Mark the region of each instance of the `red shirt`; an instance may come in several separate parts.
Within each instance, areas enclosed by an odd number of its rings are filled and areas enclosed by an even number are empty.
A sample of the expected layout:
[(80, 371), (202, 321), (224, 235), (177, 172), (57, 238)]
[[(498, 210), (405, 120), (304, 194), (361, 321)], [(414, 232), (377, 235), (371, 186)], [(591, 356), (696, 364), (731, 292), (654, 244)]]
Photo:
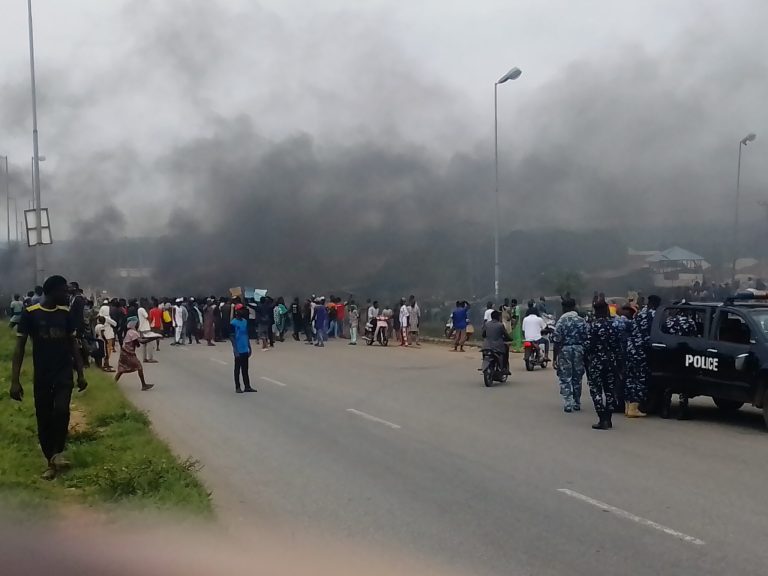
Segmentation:
[(163, 316), (162, 311), (159, 307), (155, 307), (150, 310), (149, 314), (150, 324), (151, 328), (162, 328), (163, 324)]
[(337, 305), (336, 303), (337, 320), (342, 321), (344, 318), (345, 312), (345, 308), (343, 303), (338, 303)]

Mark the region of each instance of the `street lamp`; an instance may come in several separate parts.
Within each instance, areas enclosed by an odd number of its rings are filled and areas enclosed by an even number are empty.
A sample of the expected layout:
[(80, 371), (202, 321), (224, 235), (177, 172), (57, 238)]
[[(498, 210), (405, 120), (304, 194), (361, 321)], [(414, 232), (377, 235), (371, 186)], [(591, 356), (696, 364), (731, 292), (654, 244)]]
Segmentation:
[(736, 193), (734, 211), (734, 226), (732, 238), (733, 244), (733, 248), (732, 252), (733, 257), (732, 268), (732, 281), (735, 282), (736, 276), (736, 270), (738, 247), (739, 208), (740, 190), (740, 180), (741, 164), (742, 148), (747, 146), (747, 144), (756, 140), (756, 134), (750, 133), (739, 141), (738, 152), (737, 170)]
[(44, 270), (42, 258), (42, 217), (40, 197), (39, 164), (40, 159), (39, 155), (38, 134), (37, 109), (35, 69), (33, 26), (32, 9), (32, 0), (28, 0), (28, 18), (29, 40), (32, 108), (33, 132), (33, 172), (34, 176), (33, 185), (33, 192), (35, 200), (36, 220), (36, 234), (35, 255), (36, 271), (35, 275), (37, 284), (42, 286)]
[(499, 213), (500, 203), (499, 180), (498, 132), (498, 85), (519, 78), (523, 72), (519, 68), (514, 67), (498, 80), (494, 84), (494, 135), (495, 157), (495, 188), (494, 247), (494, 291), (496, 303), (499, 303), (500, 275), (499, 250)]

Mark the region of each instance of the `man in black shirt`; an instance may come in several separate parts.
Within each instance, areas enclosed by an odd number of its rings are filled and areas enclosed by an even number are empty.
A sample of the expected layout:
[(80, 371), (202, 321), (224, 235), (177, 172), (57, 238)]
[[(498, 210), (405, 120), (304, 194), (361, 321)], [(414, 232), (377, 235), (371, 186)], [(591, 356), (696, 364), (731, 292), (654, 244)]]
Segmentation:
[(290, 307), (290, 312), (293, 329), (293, 337), (296, 342), (300, 341), (300, 334), (303, 330), (302, 313), (302, 308), (298, 297), (295, 297)]
[(17, 332), (18, 336), (13, 361), (10, 397), (18, 402), (23, 399), (24, 392), (20, 382), (20, 374), (28, 338), (32, 337), (34, 376), (33, 386), (39, 442), (49, 466), (42, 478), (50, 480), (55, 478), (57, 471), (66, 468), (69, 464), (62, 456), (65, 446), (69, 423), (71, 394), (73, 389), (73, 369), (78, 371), (78, 390), (83, 391), (88, 386), (83, 374), (83, 367), (75, 335), (76, 328), (67, 305), (69, 301), (67, 281), (61, 276), (52, 276), (46, 280), (43, 289), (43, 297), (40, 303), (28, 307), (23, 313)]

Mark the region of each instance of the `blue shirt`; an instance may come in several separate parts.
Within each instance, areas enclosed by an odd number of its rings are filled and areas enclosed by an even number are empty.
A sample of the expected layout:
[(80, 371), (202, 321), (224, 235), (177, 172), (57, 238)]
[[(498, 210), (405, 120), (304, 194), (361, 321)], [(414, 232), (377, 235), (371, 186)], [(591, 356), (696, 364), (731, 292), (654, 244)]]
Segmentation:
[(230, 322), (233, 329), (233, 348), (236, 354), (246, 354), (250, 352), (250, 345), (248, 331), (248, 324), (246, 320), (242, 318), (235, 318)]
[(452, 314), (452, 318), (453, 328), (457, 330), (466, 330), (468, 322), (468, 318), (467, 309), (463, 307), (459, 307), (454, 310)]

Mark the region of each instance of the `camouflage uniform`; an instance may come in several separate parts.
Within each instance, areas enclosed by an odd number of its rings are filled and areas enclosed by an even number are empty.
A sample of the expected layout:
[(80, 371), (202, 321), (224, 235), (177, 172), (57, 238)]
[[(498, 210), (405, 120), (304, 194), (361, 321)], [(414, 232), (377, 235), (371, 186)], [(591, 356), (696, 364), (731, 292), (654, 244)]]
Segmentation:
[[(666, 319), (663, 330), (666, 334), (688, 337), (695, 337), (698, 333), (698, 329), (695, 321), (687, 315), (673, 315)], [(662, 417), (669, 418), (670, 405), (673, 392), (671, 387), (664, 390), (664, 397), (661, 412)], [(680, 411), (679, 417), (684, 419), (687, 418), (687, 413), (689, 397), (685, 391), (680, 391), (678, 395)]]
[(637, 314), (633, 321), (632, 332), (627, 343), (627, 358), (625, 392), (627, 402), (639, 403), (644, 402), (647, 396), (650, 372), (650, 368), (648, 360), (648, 351), (650, 344), (650, 333), (656, 310), (646, 307)]
[(606, 411), (612, 411), (616, 405), (614, 393), (616, 378), (616, 366), (620, 351), (619, 335), (610, 318), (598, 318), (589, 325), (587, 341), (584, 350), (584, 356), (589, 388), (596, 412), (600, 414)]
[(633, 324), (632, 320), (624, 316), (617, 316), (612, 322), (618, 338), (618, 355), (616, 361), (616, 378), (614, 392), (616, 407), (623, 407), (625, 398), (624, 390), (627, 370), (627, 352), (628, 340), (631, 334)]
[(565, 404), (564, 408), (567, 412), (580, 409), (581, 389), (581, 382), (585, 371), (584, 364), (584, 347), (587, 337), (587, 323), (575, 312), (567, 312), (561, 316), (555, 327), (553, 335), (553, 341), (558, 351), (557, 362), (557, 373), (560, 383), (560, 392)]

